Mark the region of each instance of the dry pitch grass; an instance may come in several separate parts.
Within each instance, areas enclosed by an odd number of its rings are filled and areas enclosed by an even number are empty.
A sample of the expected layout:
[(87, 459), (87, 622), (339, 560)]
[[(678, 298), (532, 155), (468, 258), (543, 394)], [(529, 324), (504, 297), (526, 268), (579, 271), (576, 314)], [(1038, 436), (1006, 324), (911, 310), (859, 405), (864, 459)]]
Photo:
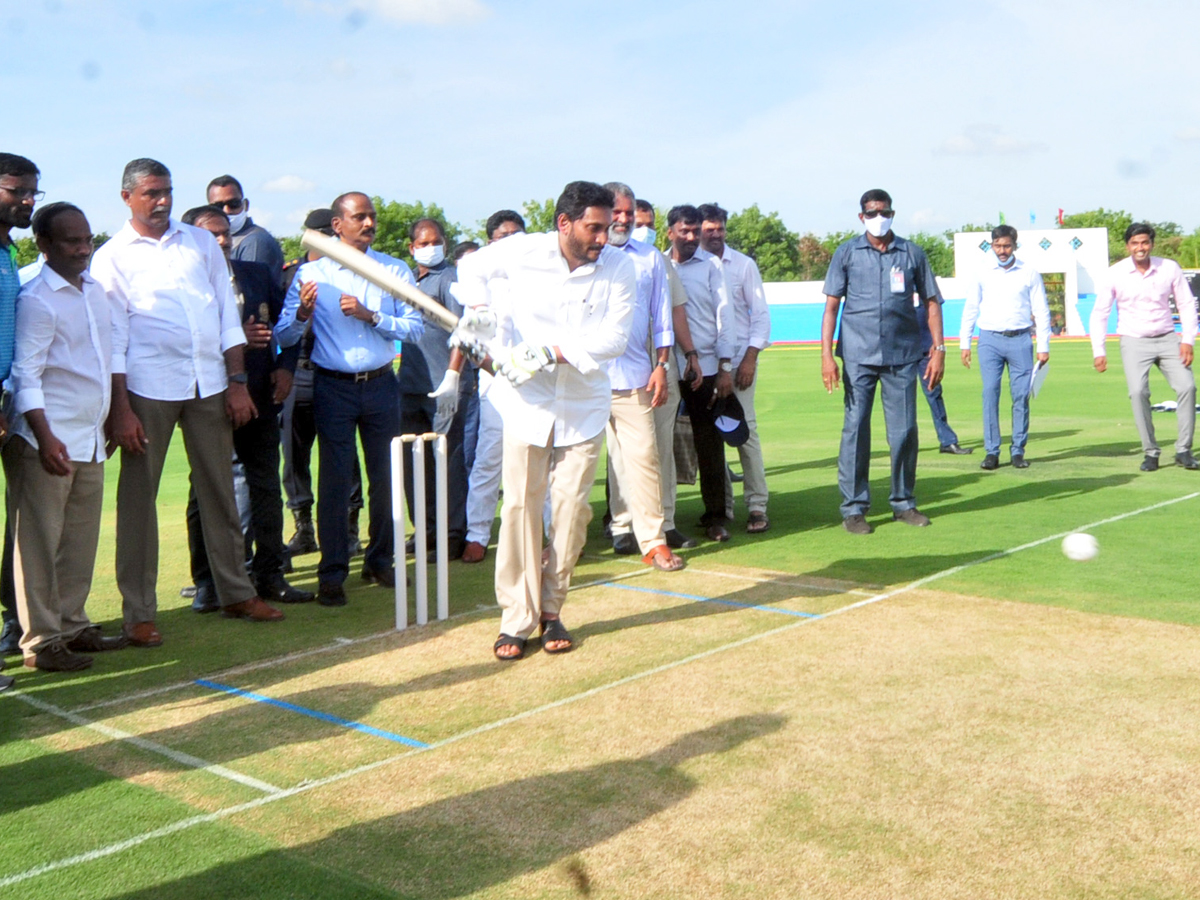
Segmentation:
[[(492, 662), (493, 615), (468, 616), (426, 634), (395, 636), (230, 680), (237, 686), (432, 742), (788, 624), (797, 626), (627, 683), (230, 819), (322, 867), (336, 868), (404, 897), (920, 897), (1200, 897), (1200, 635), (1196, 629), (920, 590), (809, 624), (774, 613), (599, 586), (574, 595), (564, 614), (584, 645), (563, 658), (537, 652), (514, 666)], [(404, 752), (404, 747), (241, 699), (190, 688), (175, 695), (94, 713), (117, 726), (283, 787)], [(142, 781), (205, 810), (252, 796), (246, 789), (60, 726), (41, 739), (116, 774)], [(690, 570), (675, 578), (653, 574), (621, 583), (821, 613), (862, 598), (836, 583)]]

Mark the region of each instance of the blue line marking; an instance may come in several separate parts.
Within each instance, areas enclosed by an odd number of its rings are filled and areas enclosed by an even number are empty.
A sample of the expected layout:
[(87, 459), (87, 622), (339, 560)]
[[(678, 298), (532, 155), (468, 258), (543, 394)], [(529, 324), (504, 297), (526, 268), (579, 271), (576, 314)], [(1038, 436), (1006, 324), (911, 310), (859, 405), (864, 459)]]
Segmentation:
[(428, 744), (400, 735), (326, 713), (314, 710), (245, 690), (198, 678), (195, 683), (200, 686), (253, 700), (333, 724), (415, 748), (428, 748)]
[(821, 618), (821, 615), (762, 605), (745, 604), (734, 601), (642, 587), (612, 582), (606, 582), (603, 586), (624, 590), (655, 594), (700, 602), (715, 603), (745, 609), (750, 609), (811, 619)]

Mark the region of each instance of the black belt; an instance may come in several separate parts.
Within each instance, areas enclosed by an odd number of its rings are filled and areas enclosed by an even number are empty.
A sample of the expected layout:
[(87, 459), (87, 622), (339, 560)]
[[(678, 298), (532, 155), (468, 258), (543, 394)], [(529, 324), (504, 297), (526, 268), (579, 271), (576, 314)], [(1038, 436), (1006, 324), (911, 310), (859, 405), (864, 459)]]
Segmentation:
[(392, 372), (392, 365), (388, 363), (375, 370), (364, 372), (354, 373), (328, 369), (314, 364), (313, 368), (318, 373), (335, 379), (356, 382), (366, 382)]
[(1022, 329), (1005, 331), (992, 331), (991, 333), (1000, 335), (1007, 338), (1030, 334), (1031, 330), (1030, 326)]

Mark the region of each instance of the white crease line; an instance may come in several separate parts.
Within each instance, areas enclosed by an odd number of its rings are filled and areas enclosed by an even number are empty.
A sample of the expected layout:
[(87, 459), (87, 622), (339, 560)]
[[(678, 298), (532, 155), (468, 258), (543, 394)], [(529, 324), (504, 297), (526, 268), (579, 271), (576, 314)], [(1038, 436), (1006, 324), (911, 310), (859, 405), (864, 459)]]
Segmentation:
[(195, 817), (76, 856), (41, 865), (17, 874), (0, 879), (0, 888), (10, 886), (50, 872), (113, 855), (151, 840), (178, 832), (197, 825), (213, 822), (362, 774), (419, 753), (424, 753), (599, 694), (624, 685), (782, 633), (813, 624), (829, 617), (864, 607), (916, 589), (934, 581), (969, 568), (1058, 540), (1076, 531), (1098, 527), (1198, 497), (1200, 491), (1108, 518), (947, 569), (903, 586), (809, 619), (802, 619), (647, 670), (467, 731), (430, 744), (424, 748), (415, 749), (264, 797)]
[(280, 788), (225, 767), (168, 747), (114, 727), (91, 721), (76, 713), (68, 711), (22, 692), (17, 692), (14, 697), (39, 710), (65, 720), (73, 724), (99, 733), (109, 738), (131, 744), (144, 750), (167, 758), (186, 767), (204, 771), (271, 795), (280, 793)]

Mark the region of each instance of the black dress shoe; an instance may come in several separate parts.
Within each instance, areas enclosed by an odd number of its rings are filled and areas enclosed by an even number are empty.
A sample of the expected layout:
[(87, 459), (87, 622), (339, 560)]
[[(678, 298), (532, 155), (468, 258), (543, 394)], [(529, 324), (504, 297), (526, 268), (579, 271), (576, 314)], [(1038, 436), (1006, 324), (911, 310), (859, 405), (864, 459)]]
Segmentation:
[(14, 618), (9, 621), (5, 621), (0, 632), (0, 655), (12, 655), (20, 652), (19, 643), (23, 633), (18, 620)]
[(280, 603), (291, 604), (312, 602), (315, 598), (314, 593), (291, 586), (281, 574), (257, 585), (257, 595), (270, 603)]
[(998, 469), (999, 465), (999, 459), (997, 454), (987, 454), (981, 463), (980, 468), (989, 471)]
[(363, 581), (376, 584), (389, 588), (394, 588), (395, 584), (395, 572), (393, 568), (382, 569), (378, 570), (364, 566), (361, 572), (361, 577)]
[(5, 691), (13, 685), (15, 679), (10, 676), (0, 675), (0, 692)]
[(634, 555), (639, 553), (639, 546), (635, 536), (631, 533), (617, 535), (613, 539), (612, 544), (615, 555)]
[(192, 600), (191, 607), (193, 611), (202, 614), (216, 612), (221, 608), (214, 587), (205, 585), (198, 585)]
[(1011, 461), (1013, 467), (1019, 469), (1028, 468), (1030, 464), (1023, 454), (1013, 454)]
[(843, 519), (843, 529), (852, 534), (865, 535), (873, 533), (873, 527), (866, 520), (862, 514), (853, 514)]
[(1139, 467), (1141, 471), (1148, 472), (1158, 471), (1159, 463), (1158, 457), (1146, 455), (1143, 461)]
[(691, 549), (697, 547), (698, 543), (695, 539), (687, 537), (676, 529), (673, 529), (665, 531), (664, 536), (668, 546), (673, 549)]
[(931, 523), (929, 518), (914, 507), (897, 512), (894, 512), (893, 517), (895, 521), (899, 521), (915, 527), (928, 527)]
[(1175, 462), (1177, 466), (1180, 466), (1188, 470), (1195, 470), (1200, 469), (1200, 461), (1197, 461), (1190, 451), (1175, 454)]
[(338, 607), (347, 605), (347, 599), (345, 591), (341, 584), (329, 583), (322, 582), (319, 586), (317, 601), (321, 606), (332, 607)]
[(940, 450), (941, 453), (960, 455), (967, 455), (973, 453), (973, 448), (963, 448), (956, 442), (953, 443), (941, 445)]
[(113, 651), (125, 648), (129, 643), (128, 638), (123, 634), (116, 636), (103, 636), (99, 627), (91, 627), (78, 634), (66, 644), (67, 650), (76, 653), (87, 653)]

